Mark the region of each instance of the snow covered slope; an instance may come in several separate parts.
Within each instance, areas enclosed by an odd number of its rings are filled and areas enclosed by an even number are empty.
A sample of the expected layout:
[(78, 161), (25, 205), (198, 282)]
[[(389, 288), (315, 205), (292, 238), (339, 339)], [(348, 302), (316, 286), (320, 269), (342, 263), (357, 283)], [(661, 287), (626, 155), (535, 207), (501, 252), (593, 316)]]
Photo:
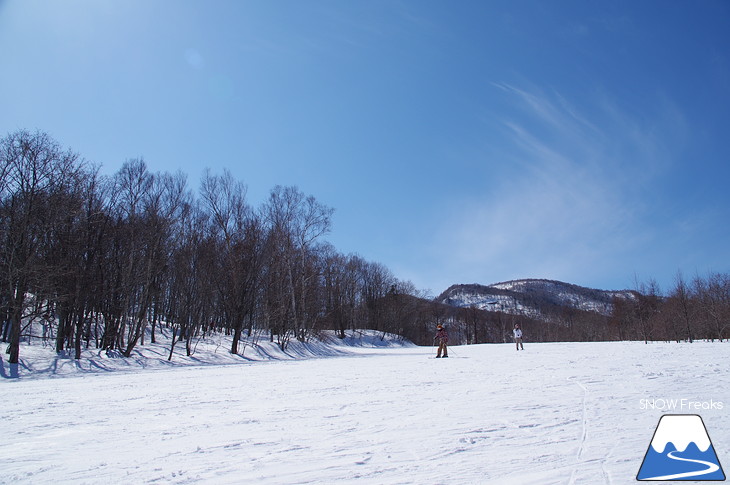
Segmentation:
[[(277, 343), (264, 338), (243, 337), (239, 345), (239, 354), (230, 354), (232, 336), (214, 332), (204, 337), (194, 338), (191, 345), (192, 354), (188, 356), (183, 342), (177, 344), (170, 360), (170, 347), (172, 334), (169, 328), (162, 326), (157, 329), (157, 343), (150, 343), (150, 333), (148, 328), (145, 344), (136, 346), (130, 358), (123, 357), (119, 351), (107, 351), (91, 348), (83, 350), (81, 360), (73, 360), (73, 351), (56, 353), (51, 343), (34, 342), (32, 346), (24, 342), (20, 349), (21, 363), (15, 371), (0, 357), (0, 377), (27, 379), (35, 379), (47, 377), (60, 377), (83, 374), (120, 371), (131, 372), (142, 370), (178, 368), (184, 366), (219, 365), (238, 365), (245, 363), (297, 360), (322, 357), (335, 357), (357, 353), (358, 349), (414, 347), (414, 344), (396, 335), (370, 330), (348, 330), (344, 339), (337, 337), (334, 331), (321, 331), (307, 343), (293, 339), (283, 351)], [(12, 372), (17, 372), (18, 376), (12, 376)]]
[[(95, 483), (242, 484), (498, 484), (510, 485), (633, 484), (661, 414), (701, 414), (721, 463), (730, 463), (730, 367), (726, 365), (729, 343), (653, 344), (615, 342), (530, 344), (520, 353), (509, 343), (453, 347), (449, 359), (433, 359), (432, 348), (406, 347), (396, 348), (352, 347), (349, 356), (217, 365), (202, 365), (118, 372), (98, 369), (60, 378), (0, 380), (0, 469), (0, 482), (16, 484)], [(667, 402), (712, 403), (715, 407), (684, 409), (666, 409)]]
[(487, 286), (477, 284), (461, 285), (453, 285), (435, 299), (439, 302), (458, 307), (467, 307), (474, 306), (482, 310), (495, 311), (538, 318), (550, 313), (559, 313), (566, 308), (609, 315), (613, 307), (612, 302), (614, 298), (635, 299), (634, 292), (626, 290), (616, 291), (597, 290), (552, 280), (525, 279), (499, 283)]

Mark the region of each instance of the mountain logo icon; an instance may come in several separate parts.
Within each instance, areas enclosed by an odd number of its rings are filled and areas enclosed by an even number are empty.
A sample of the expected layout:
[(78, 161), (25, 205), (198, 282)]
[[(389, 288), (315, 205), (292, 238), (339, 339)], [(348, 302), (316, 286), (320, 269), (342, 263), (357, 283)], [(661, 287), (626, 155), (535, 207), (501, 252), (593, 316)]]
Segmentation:
[(667, 481), (671, 480), (682, 481), (724, 481), (726, 478), (701, 417), (697, 415), (664, 415), (660, 419), (641, 466), (636, 478), (639, 481)]

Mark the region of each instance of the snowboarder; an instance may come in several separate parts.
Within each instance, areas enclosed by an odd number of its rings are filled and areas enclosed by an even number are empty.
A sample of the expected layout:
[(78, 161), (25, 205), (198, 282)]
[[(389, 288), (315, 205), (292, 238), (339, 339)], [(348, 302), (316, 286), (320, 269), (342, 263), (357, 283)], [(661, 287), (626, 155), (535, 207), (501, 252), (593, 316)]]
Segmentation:
[(522, 331), (519, 323), (515, 323), (513, 331), (514, 339), (516, 344), (517, 350), (517, 351), (522, 350), (524, 350), (523, 343), (522, 334), (523, 336)]
[(448, 334), (445, 328), (441, 324), (437, 324), (437, 331), (433, 341), (438, 341), (439, 344), (436, 358), (441, 358), (443, 353), (443, 359), (448, 357), (447, 345), (448, 339)]

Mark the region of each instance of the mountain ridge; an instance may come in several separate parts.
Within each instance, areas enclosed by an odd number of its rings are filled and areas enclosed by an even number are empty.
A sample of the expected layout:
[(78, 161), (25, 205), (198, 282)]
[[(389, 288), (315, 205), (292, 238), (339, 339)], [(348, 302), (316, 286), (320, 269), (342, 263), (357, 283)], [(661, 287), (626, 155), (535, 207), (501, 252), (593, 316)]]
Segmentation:
[(614, 299), (634, 300), (638, 294), (632, 290), (598, 290), (556, 280), (529, 278), (525, 279), (512, 280), (486, 285), (476, 283), (468, 284), (454, 284), (435, 298), (436, 302), (459, 308), (472, 307), (487, 311), (527, 316), (539, 319), (547, 319), (550, 315), (563, 314), (572, 311), (583, 311), (608, 316), (612, 313)]

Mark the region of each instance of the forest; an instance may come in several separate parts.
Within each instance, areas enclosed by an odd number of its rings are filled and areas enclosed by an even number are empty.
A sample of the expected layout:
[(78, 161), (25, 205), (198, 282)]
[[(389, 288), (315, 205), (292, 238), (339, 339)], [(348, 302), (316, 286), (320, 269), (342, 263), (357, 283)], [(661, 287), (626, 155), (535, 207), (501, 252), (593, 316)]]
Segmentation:
[(1, 336), (12, 364), (19, 362), (21, 341), (42, 340), (53, 344), (57, 352), (72, 350), (78, 360), (83, 348), (96, 348), (128, 356), (163, 324), (173, 332), (170, 357), (176, 345), (184, 345), (190, 354), (191, 340), (215, 331), (233, 335), (230, 353), (238, 353), (241, 339), (270, 339), (284, 350), (292, 339), (306, 341), (322, 330), (370, 329), (397, 334), (418, 344), (430, 345), (436, 323), (447, 323), (454, 343), (507, 342), (513, 323), (520, 321), (531, 341), (660, 340), (726, 339), (730, 329), (730, 277), (718, 274), (686, 283), (681, 277), (668, 295), (660, 295), (655, 284), (641, 285), (633, 300), (616, 300), (611, 317), (567, 308), (543, 320), (438, 304), (410, 282), (398, 280), (385, 265), (338, 251), (325, 238), (332, 228), (333, 210), (293, 186), (276, 186), (258, 208), (248, 204), (246, 185), (225, 171), (221, 174), (203, 173), (198, 191), (190, 190), (185, 173), (151, 173), (143, 159), (128, 159), (114, 175), (104, 176), (96, 166), (40, 131), (19, 130), (0, 139), (0, 310)]
[(407, 301), (400, 295), (416, 295), (412, 284), (397, 280), (386, 267), (354, 255), (341, 254), (323, 238), (330, 230), (333, 210), (294, 187), (275, 186), (261, 207), (253, 207), (246, 201), (246, 186), (227, 172), (217, 175), (205, 172), (197, 196), (187, 186), (185, 174), (151, 173), (142, 159), (127, 160), (114, 176), (100, 176), (99, 170), (43, 133), (20, 130), (0, 140), (0, 246), (2, 340), (8, 343), (9, 363), (18, 363), (20, 340), (35, 338), (53, 340), (56, 350), (73, 349), (78, 359), (82, 348), (91, 346), (129, 356), (147, 333), (153, 341), (159, 324), (173, 328), (174, 342), (189, 346), (191, 338), (211, 331), (233, 334), (231, 353), (237, 353), (240, 336), (272, 339), (284, 349), (292, 338), (306, 340), (323, 327), (342, 331), (355, 326), (400, 333)]

